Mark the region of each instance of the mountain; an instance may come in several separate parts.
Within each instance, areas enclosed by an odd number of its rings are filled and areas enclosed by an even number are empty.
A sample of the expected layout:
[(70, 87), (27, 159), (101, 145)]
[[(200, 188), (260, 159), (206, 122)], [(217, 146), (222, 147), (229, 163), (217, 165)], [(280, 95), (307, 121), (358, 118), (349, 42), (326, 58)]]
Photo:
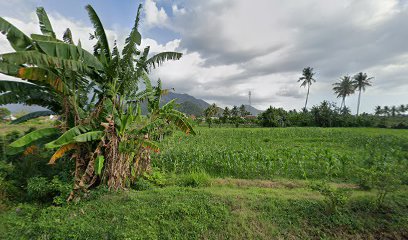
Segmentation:
[(187, 104), (193, 104), (200, 108), (204, 110), (205, 109), (211, 105), (203, 100), (199, 99), (187, 94), (183, 94), (171, 92), (170, 93), (162, 97), (162, 101), (165, 103), (169, 102), (170, 100), (177, 99), (176, 103), (181, 104), (186, 102), (190, 102)]
[[(176, 102), (179, 106), (176, 106), (178, 110), (189, 115), (202, 116), (203, 112), (206, 108), (210, 106), (210, 104), (201, 99), (198, 99), (190, 95), (171, 92), (166, 95), (162, 96), (161, 105), (163, 105), (168, 102), (174, 99), (177, 99)], [(44, 108), (36, 106), (27, 106), (20, 104), (12, 104), (3, 106), (10, 109), (13, 113), (21, 111), (25, 111), (30, 112), (35, 111), (44, 110)], [(246, 110), (252, 115), (256, 116), (263, 111), (261, 111), (249, 105), (245, 105)], [(147, 108), (146, 104), (142, 104), (142, 113), (145, 114), (147, 113)], [(218, 115), (222, 116), (223, 109), (219, 108)], [(241, 105), (237, 105), (238, 107)]]
[(250, 115), (256, 116), (261, 113), (264, 111), (262, 111), (257, 109), (249, 105), (244, 105), (246, 110), (252, 114)]

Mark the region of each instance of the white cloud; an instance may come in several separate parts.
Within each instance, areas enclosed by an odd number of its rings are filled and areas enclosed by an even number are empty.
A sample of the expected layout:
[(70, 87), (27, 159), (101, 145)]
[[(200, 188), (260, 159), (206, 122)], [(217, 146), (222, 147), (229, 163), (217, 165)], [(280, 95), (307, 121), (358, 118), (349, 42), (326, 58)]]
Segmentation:
[(167, 23), (168, 17), (164, 9), (165, 8), (158, 8), (155, 1), (153, 0), (146, 0), (145, 3), (144, 7), (145, 11), (146, 22), (149, 27), (159, 26), (163, 26)]

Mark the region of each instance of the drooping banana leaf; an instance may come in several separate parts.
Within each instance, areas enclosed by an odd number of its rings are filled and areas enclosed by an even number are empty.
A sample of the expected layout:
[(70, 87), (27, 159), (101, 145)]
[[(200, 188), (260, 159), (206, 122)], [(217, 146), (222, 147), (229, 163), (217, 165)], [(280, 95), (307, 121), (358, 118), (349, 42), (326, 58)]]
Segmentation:
[(84, 126), (80, 125), (70, 129), (64, 133), (57, 139), (45, 145), (46, 148), (57, 148), (74, 142), (74, 138), (79, 135), (89, 130), (89, 128), (88, 126)]
[(39, 139), (47, 137), (61, 133), (60, 132), (60, 130), (56, 128), (42, 128), (44, 129), (39, 129), (29, 133), (18, 139), (10, 144), (9, 146), (14, 148), (18, 148), (26, 146), (33, 143), (34, 142)]
[(104, 132), (102, 131), (91, 131), (93, 132), (88, 132), (74, 137), (74, 141), (77, 142), (86, 142), (98, 140), (101, 140), (102, 136), (103, 138)]
[(47, 116), (55, 114), (53, 111), (35, 111), (37, 112), (32, 112), (27, 114), (12, 121), (11, 120), (11, 124), (17, 124), (28, 121), (29, 120), (43, 116)]
[(76, 144), (75, 143), (71, 143), (63, 146), (56, 151), (51, 158), (48, 164), (54, 164), (56, 160), (60, 158), (67, 152), (75, 148), (76, 146)]
[(159, 66), (166, 61), (171, 60), (178, 60), (182, 57), (182, 53), (174, 52), (162, 52), (158, 54), (157, 54), (146, 60), (145, 64), (147, 67), (148, 68), (155, 68)]
[(44, 68), (55, 68), (67, 70), (75, 72), (86, 73), (91, 73), (92, 71), (88, 66), (88, 65), (82, 62), (73, 60), (68, 60), (50, 56), (44, 54), (37, 51), (28, 51), (24, 52), (17, 52), (4, 54), (0, 55), (0, 56), (4, 61), (18, 65), (23, 65), (27, 64), (29, 65), (33, 65)]
[(177, 127), (182, 131), (187, 134), (191, 133), (192, 135), (196, 135), (196, 134), (193, 128), (189, 122), (187, 120), (182, 113), (177, 111), (178, 110), (172, 110), (168, 113), (162, 113), (162, 118), (166, 119), (173, 122), (173, 124)]
[(17, 93), (15, 94), (21, 93), (25, 94), (31, 92), (42, 92), (44, 89), (42, 87), (29, 83), (25, 81), (14, 81), (4, 80), (0, 80), (0, 93), (9, 92), (9, 91), (12, 92)]
[(0, 32), (6, 36), (9, 42), (15, 51), (20, 51), (33, 50), (34, 48), (33, 44), (30, 38), (13, 25), (1, 17), (0, 18)]
[(41, 50), (46, 54), (53, 57), (57, 57), (62, 59), (80, 61), (89, 66), (97, 70), (101, 70), (103, 67), (97, 58), (87, 51), (73, 44), (69, 44), (64, 42), (42, 41), (36, 41)]

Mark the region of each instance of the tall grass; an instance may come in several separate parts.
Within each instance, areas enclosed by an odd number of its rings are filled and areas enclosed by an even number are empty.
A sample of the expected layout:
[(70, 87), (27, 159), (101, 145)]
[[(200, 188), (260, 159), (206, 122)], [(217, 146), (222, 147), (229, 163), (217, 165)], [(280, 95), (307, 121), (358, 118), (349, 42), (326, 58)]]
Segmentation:
[(221, 177), (229, 177), (257, 179), (271, 179), (279, 177), (302, 179), (312, 179), (351, 180), (356, 174), (357, 169), (364, 167), (372, 161), (387, 161), (400, 164), (403, 169), (407, 169), (408, 143), (408, 131), (404, 130), (369, 129), (336, 129), (314, 128), (261, 128), (253, 129), (215, 128), (211, 129), (205, 128), (198, 128), (198, 136), (184, 136), (177, 134), (163, 142), (164, 151), (153, 157), (155, 166), (168, 171), (179, 173), (204, 171), (214, 176)]

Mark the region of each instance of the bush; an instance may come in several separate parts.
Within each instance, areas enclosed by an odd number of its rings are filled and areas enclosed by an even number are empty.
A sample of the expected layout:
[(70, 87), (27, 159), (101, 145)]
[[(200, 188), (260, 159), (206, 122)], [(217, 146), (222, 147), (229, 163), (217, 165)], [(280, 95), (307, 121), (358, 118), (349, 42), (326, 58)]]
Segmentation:
[(152, 172), (148, 173), (146, 171), (143, 175), (143, 179), (144, 179), (152, 184), (156, 186), (162, 187), (166, 185), (167, 181), (165, 174), (160, 171), (160, 169), (156, 168), (154, 168)]
[(43, 177), (35, 177), (28, 180), (27, 187), (27, 193), (29, 200), (35, 201), (43, 203), (47, 203), (51, 202), (56, 205), (60, 205), (64, 204), (72, 188), (71, 184), (65, 183), (61, 181), (58, 177), (54, 177), (51, 181)]
[(335, 188), (331, 187), (328, 183), (324, 182), (319, 182), (321, 183), (313, 183), (310, 185), (311, 189), (318, 192), (324, 196), (324, 200), (328, 209), (329, 212), (336, 213), (342, 208), (343, 208), (348, 201), (351, 194), (351, 192), (349, 189), (339, 188)]
[(202, 187), (209, 186), (211, 182), (211, 178), (207, 173), (203, 172), (192, 172), (192, 173), (179, 176), (177, 183), (177, 185), (187, 187)]

